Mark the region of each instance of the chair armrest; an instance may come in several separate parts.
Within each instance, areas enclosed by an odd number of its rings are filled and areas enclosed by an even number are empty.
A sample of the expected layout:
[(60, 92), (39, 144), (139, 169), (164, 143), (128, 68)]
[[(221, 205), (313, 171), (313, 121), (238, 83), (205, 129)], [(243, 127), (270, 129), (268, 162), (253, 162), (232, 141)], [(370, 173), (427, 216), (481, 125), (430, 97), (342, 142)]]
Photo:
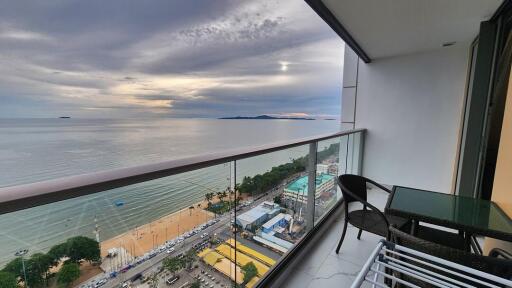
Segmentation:
[(512, 258), (512, 254), (507, 251), (504, 250), (499, 248), (494, 248), (489, 252), (489, 256), (492, 257), (498, 258), (500, 256), (504, 258), (504, 259), (511, 260)]
[(388, 193), (389, 193), (393, 192), (391, 190), (376, 182), (370, 179), (366, 178), (365, 177), (366, 182), (370, 183), (375, 186), (383, 190)]
[(373, 210), (385, 221), (387, 229), (389, 226), (389, 222), (384, 213), (381, 211), (376, 207), (365, 200), (364, 200), (358, 196), (359, 195), (354, 194), (347, 189), (346, 190), (340, 182), (340, 188), (344, 190), (344, 192), (348, 194), (351, 197), (362, 203), (364, 205), (365, 205), (372, 210)]

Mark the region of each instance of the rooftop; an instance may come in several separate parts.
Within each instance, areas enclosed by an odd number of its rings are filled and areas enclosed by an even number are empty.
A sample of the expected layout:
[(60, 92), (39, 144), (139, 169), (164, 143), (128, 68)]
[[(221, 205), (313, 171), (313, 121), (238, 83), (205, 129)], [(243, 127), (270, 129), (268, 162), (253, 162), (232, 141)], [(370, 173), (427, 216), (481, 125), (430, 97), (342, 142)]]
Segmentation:
[[(307, 195), (308, 189), (308, 176), (303, 176), (286, 186), (285, 190), (288, 192), (295, 193), (300, 193), (306, 195)], [(316, 176), (316, 186), (319, 186), (326, 182), (331, 181), (334, 177), (335, 176), (328, 174), (320, 174)]]
[(264, 216), (264, 215), (269, 214), (276, 212), (276, 210), (280, 209), (280, 205), (270, 202), (266, 201), (244, 213), (238, 216), (237, 215), (237, 220), (248, 223), (252, 223)]
[(269, 229), (278, 222), (283, 219), (285, 219), (288, 221), (292, 220), (291, 219), (291, 216), (287, 214), (281, 213), (280, 213), (265, 223), (262, 227), (268, 229)]

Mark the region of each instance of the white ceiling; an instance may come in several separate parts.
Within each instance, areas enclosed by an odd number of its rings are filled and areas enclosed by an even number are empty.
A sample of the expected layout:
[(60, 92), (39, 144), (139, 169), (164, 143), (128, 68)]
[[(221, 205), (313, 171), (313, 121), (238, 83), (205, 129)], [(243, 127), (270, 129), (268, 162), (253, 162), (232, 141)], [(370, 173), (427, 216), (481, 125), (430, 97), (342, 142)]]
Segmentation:
[(472, 41), (479, 32), (479, 22), (490, 19), (503, 0), (321, 0), (372, 60), (375, 59), (430, 50), (440, 48), (443, 43), (455, 41), (459, 43)]

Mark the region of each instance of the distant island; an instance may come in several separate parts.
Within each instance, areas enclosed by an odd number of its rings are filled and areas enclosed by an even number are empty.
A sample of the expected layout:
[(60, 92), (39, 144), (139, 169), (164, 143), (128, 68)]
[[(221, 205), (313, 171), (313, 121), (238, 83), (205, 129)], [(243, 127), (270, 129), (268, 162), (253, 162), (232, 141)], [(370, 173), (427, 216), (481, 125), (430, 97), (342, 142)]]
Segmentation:
[(217, 119), (236, 119), (241, 120), (239, 119), (247, 120), (245, 119), (254, 120), (317, 120), (313, 118), (295, 117), (277, 117), (266, 115), (262, 115), (253, 117), (249, 116), (245, 116), (227, 117), (222, 117)]

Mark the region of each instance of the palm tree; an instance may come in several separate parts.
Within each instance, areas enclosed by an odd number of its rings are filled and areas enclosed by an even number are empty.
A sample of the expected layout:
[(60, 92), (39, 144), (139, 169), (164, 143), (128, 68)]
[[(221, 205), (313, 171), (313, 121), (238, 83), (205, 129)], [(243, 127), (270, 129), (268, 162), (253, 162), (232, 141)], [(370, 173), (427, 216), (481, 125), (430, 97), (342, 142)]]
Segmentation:
[(224, 195), (223, 197), (222, 191), (221, 193), (220, 191), (216, 193), (217, 196), (221, 203), (222, 202), (223, 202)]
[(224, 198), (228, 196), (227, 192), (226, 191), (222, 191), (221, 193), (221, 197)]
[(155, 273), (150, 276), (149, 277), (147, 282), (149, 287), (152, 288), (158, 288), (158, 284), (159, 280), (158, 275), (159, 274)]
[(205, 198), (208, 203), (208, 208), (211, 204), (211, 200), (213, 199), (214, 194), (209, 192), (205, 194)]
[(177, 257), (173, 257), (171, 258), (165, 258), (163, 262), (163, 267), (172, 273), (173, 277), (174, 277), (176, 272), (183, 268), (183, 261)]

